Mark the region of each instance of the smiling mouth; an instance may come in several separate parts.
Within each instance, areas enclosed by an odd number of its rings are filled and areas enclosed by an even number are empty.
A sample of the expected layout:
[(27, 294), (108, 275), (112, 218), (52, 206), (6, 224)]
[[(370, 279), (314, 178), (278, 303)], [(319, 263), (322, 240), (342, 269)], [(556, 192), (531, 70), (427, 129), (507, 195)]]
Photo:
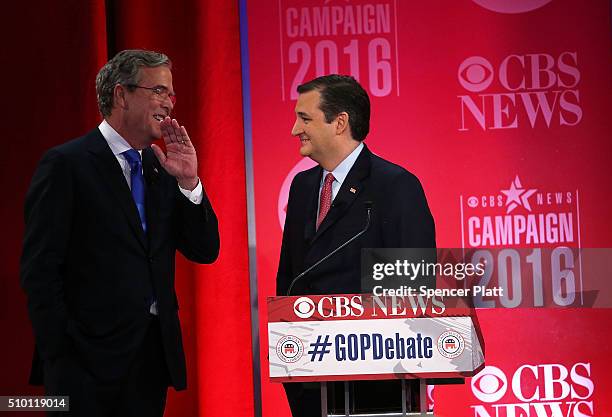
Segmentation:
[(160, 122), (166, 117), (165, 115), (157, 114), (155, 114), (154, 116), (153, 114), (153, 118)]

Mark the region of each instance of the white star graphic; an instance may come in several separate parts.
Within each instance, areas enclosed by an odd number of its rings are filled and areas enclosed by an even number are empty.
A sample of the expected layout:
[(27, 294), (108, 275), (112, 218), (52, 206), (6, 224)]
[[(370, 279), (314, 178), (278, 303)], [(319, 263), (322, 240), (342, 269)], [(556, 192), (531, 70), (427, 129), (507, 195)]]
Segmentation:
[(531, 208), (529, 203), (528, 198), (535, 193), (538, 189), (533, 189), (525, 190), (522, 186), (518, 174), (515, 179), (507, 190), (501, 190), (501, 194), (502, 193), (506, 195), (506, 199), (507, 213), (509, 213), (519, 206), (523, 206), (526, 210), (531, 211)]

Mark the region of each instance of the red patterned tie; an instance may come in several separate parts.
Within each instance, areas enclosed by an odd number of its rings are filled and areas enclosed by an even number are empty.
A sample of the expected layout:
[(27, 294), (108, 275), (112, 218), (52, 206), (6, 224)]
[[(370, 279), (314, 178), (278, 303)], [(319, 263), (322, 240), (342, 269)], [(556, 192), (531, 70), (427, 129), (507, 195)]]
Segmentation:
[(328, 173), (325, 178), (325, 181), (321, 193), (320, 197), (319, 212), (316, 225), (317, 230), (328, 212), (331, 206), (332, 196), (332, 184), (335, 179), (332, 173)]

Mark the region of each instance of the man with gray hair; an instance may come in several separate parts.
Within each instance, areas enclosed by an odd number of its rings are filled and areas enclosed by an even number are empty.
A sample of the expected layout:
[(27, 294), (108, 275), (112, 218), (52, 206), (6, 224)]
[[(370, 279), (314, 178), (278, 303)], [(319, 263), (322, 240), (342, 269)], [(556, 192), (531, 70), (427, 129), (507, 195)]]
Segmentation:
[[(49, 150), (39, 163), (25, 201), (25, 232), (21, 265), (21, 282), (26, 294), (36, 342), (31, 382), (44, 382), (46, 395), (66, 395), (70, 397), (70, 413), (56, 413), (62, 416), (162, 416), (168, 385), (180, 390), (186, 388), (186, 371), (174, 282), (175, 254), (177, 250), (194, 263), (212, 263), (218, 256), (219, 240), (217, 219), (197, 174), (197, 155), (186, 129), (170, 116), (176, 102), (169, 58), (162, 53), (140, 50), (127, 50), (119, 53), (100, 70), (96, 79), (98, 106), (103, 119), (99, 126), (86, 135)], [(166, 150), (152, 143), (161, 136)]]

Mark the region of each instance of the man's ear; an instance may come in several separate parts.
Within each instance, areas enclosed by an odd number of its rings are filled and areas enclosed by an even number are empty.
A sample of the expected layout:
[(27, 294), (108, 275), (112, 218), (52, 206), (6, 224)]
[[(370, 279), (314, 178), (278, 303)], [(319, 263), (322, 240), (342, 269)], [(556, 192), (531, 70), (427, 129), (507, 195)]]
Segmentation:
[(120, 84), (116, 84), (113, 91), (113, 107), (116, 107), (115, 106), (119, 108), (127, 109), (128, 106), (125, 94), (126, 90), (124, 86)]
[(346, 131), (349, 127), (349, 117), (348, 113), (344, 112), (340, 112), (336, 117), (336, 135), (340, 135), (346, 132)]

